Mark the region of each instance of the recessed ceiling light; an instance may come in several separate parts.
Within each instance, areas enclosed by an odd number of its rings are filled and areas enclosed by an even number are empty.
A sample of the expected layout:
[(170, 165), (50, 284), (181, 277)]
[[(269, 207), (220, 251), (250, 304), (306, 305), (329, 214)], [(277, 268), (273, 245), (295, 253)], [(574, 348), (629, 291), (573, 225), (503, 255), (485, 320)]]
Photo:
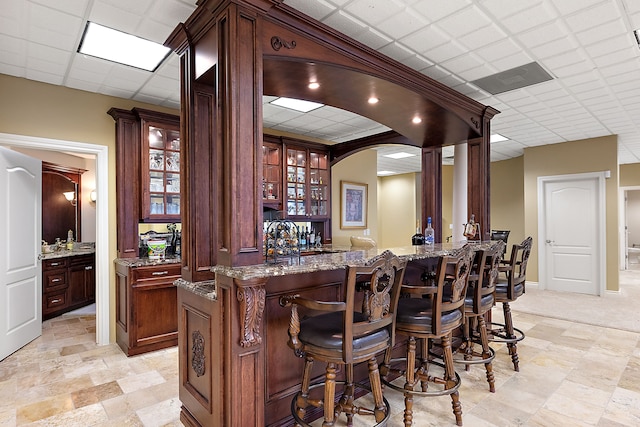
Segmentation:
[(310, 82), (308, 86), (308, 88), (314, 90), (319, 88), (320, 86), (321, 85), (317, 82)]
[(500, 134), (492, 134), (490, 137), (490, 143), (499, 142), (509, 140), (509, 139)]
[(418, 124), (422, 122), (422, 119), (419, 117), (415, 117), (412, 119), (412, 123), (417, 124)]
[(386, 157), (396, 159), (400, 159), (409, 157), (413, 157), (416, 155), (414, 154), (413, 154), (405, 152), (396, 152), (398, 153), (394, 153), (385, 155), (383, 156)]
[(394, 174), (396, 172), (384, 170), (382, 171), (378, 171), (377, 174), (379, 176), (385, 176)]
[(124, 33), (92, 22), (88, 22), (78, 49), (79, 53), (154, 72), (162, 61), (167, 57), (170, 52), (169, 48), (157, 43), (130, 34)]
[(368, 101), (369, 104), (375, 104), (379, 102), (379, 99), (377, 97), (373, 97), (373, 96), (369, 98)]
[(305, 113), (316, 109), (323, 106), (323, 104), (303, 100), (281, 97), (269, 102), (272, 104), (295, 110), (301, 112)]

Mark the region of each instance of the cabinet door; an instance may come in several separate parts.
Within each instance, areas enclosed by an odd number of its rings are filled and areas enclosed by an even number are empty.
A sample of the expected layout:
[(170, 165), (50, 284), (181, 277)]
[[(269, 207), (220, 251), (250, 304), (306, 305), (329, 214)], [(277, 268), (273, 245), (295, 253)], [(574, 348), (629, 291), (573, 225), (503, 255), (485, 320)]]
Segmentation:
[(69, 304), (73, 305), (82, 303), (86, 301), (85, 288), (85, 273), (84, 266), (80, 265), (74, 265), (69, 267), (68, 274), (69, 286), (68, 291)]
[(146, 222), (153, 222), (180, 221), (180, 168), (181, 162), (179, 125), (146, 120), (142, 119), (142, 150), (141, 161), (142, 187), (141, 196), (142, 220)]
[(282, 148), (279, 144), (263, 142), (263, 204), (273, 208), (278, 209), (282, 201)]
[(312, 217), (316, 218), (327, 217), (330, 215), (330, 196), (329, 185), (330, 181), (328, 155), (327, 153), (321, 152), (310, 151), (309, 156), (309, 182), (310, 186), (309, 193), (309, 203)]
[(313, 221), (327, 219), (330, 215), (330, 169), (328, 152), (314, 149), (310, 149), (289, 145), (286, 149), (286, 199), (286, 209), (288, 217), (295, 220)]

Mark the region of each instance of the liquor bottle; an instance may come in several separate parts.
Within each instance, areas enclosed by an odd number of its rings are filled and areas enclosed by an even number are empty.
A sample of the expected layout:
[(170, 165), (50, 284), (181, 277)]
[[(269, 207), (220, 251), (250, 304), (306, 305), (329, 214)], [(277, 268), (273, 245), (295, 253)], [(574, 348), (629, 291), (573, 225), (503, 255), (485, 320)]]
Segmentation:
[(305, 249), (309, 249), (310, 240), (310, 236), (309, 231), (307, 227), (305, 227)]
[(421, 232), (421, 229), (418, 221), (416, 225), (416, 232), (417, 233), (412, 236), (412, 245), (424, 245), (424, 236)]
[(428, 217), (427, 224), (427, 226), (424, 233), (425, 245), (433, 246), (434, 244), (434, 230), (432, 226), (432, 222), (431, 217)]
[(307, 244), (306, 235), (304, 231), (301, 231), (300, 234), (299, 240), (301, 249), (305, 249), (307, 246)]
[(308, 240), (309, 244), (310, 249), (311, 248), (315, 247), (315, 242), (316, 236), (315, 232), (312, 227), (311, 229)]
[(474, 239), (477, 233), (478, 226), (476, 222), (475, 221), (475, 217), (472, 213), (469, 222), (465, 225), (464, 232), (464, 236), (469, 239)]

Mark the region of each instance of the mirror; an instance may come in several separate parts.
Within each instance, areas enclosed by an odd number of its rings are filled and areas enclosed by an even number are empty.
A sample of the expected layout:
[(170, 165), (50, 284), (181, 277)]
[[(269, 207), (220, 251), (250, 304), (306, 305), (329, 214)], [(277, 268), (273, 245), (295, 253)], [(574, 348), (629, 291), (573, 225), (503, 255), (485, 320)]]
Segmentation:
[(79, 192), (82, 169), (70, 168), (45, 162), (43, 162), (42, 169), (42, 240), (53, 244), (57, 239), (67, 240), (68, 231), (72, 229), (74, 241), (81, 241), (80, 230), (80, 202), (81, 198)]

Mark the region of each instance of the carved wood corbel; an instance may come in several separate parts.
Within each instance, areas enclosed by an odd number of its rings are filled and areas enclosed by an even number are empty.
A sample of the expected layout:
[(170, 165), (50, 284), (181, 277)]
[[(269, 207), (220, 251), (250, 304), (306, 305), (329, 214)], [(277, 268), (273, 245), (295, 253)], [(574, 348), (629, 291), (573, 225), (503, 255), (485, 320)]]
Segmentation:
[(265, 285), (266, 279), (261, 279), (254, 282), (236, 281), (237, 289), (236, 293), (240, 308), (239, 313), (240, 317), (241, 335), (240, 346), (244, 348), (262, 344), (261, 327), (265, 305), (266, 293)]

